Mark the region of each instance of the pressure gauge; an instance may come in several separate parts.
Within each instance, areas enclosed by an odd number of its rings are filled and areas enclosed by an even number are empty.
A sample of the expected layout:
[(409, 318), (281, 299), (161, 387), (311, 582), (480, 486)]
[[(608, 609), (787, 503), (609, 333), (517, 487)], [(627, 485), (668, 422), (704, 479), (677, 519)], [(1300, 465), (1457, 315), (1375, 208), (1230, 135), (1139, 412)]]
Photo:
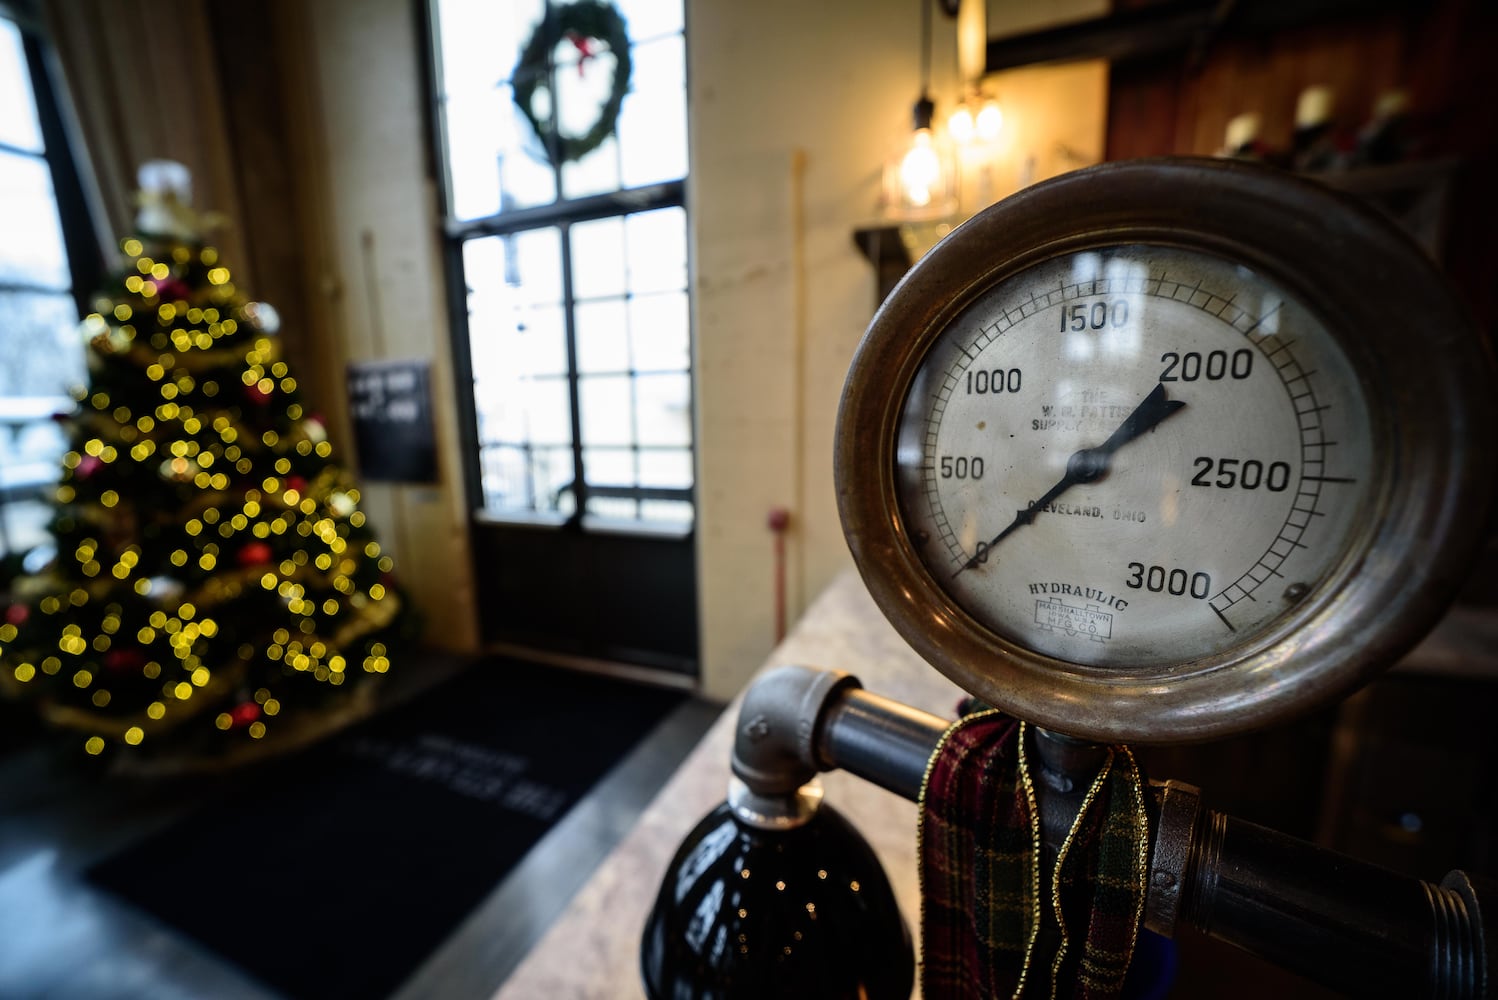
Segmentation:
[(1165, 743), (1248, 730), (1323, 702), (1383, 670), (1431, 626), (1450, 598), (1486, 525), (1493, 463), (1487, 351), (1432, 264), (1387, 221), (1363, 205), (1278, 171), (1219, 161), (1175, 160), (1108, 164), (1041, 184), (982, 213), (934, 248), (893, 292), (858, 349), (842, 398), (835, 459), (840, 508), (853, 555), (876, 601), (915, 649), (969, 691), (1025, 719), (1077, 736)]

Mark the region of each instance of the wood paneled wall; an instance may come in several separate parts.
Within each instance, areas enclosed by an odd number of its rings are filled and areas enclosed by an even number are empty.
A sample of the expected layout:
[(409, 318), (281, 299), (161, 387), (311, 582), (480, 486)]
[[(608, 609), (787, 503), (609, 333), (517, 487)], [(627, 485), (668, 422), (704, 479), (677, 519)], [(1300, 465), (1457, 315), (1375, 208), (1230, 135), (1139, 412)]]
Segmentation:
[(1427, 141), (1422, 155), (1456, 157), (1460, 165), (1444, 261), (1467, 299), (1490, 330), (1498, 325), (1498, 256), (1491, 243), (1498, 226), (1498, 199), (1493, 183), (1498, 173), (1498, 7), (1488, 0), (1438, 0), (1355, 18), (1283, 31), (1265, 38), (1220, 38), (1193, 55), (1115, 63), (1111, 75), (1107, 151), (1108, 159), (1174, 154), (1213, 154), (1222, 146), (1227, 122), (1239, 113), (1258, 112), (1262, 119), (1261, 139), (1276, 149), (1289, 147), (1298, 94), (1309, 85), (1326, 84), (1336, 92), (1338, 118), (1354, 130), (1368, 119), (1377, 96), (1396, 87), (1408, 90)]

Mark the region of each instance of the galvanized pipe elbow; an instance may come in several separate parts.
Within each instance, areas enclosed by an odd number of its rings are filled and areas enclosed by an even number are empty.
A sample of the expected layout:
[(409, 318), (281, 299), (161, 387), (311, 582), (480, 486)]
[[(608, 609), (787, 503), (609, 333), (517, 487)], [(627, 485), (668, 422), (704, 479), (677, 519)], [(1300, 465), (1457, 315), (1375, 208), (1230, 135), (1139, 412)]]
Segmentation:
[(819, 722), (827, 708), (845, 691), (862, 688), (857, 678), (844, 672), (790, 665), (775, 668), (762, 675), (746, 692), (739, 713), (731, 762), (732, 772), (757, 797), (791, 796), (827, 766), (818, 759), (816, 740)]

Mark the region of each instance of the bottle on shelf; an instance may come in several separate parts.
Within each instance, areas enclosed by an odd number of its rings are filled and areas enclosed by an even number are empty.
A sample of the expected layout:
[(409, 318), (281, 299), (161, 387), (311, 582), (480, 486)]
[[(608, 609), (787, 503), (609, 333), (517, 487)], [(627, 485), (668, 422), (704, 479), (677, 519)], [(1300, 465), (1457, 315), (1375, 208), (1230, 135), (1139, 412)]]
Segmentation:
[(1341, 168), (1347, 165), (1350, 151), (1344, 148), (1344, 139), (1338, 132), (1335, 111), (1336, 100), (1334, 91), (1324, 84), (1304, 88), (1297, 101), (1295, 121), (1289, 160), (1291, 169), (1304, 172), (1315, 172)]

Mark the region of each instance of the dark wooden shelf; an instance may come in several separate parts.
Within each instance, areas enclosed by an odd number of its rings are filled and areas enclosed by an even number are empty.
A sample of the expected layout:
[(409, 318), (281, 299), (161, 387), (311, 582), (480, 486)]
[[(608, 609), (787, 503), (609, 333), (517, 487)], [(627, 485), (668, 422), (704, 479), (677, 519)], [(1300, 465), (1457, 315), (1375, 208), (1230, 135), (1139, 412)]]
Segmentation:
[(875, 268), (877, 281), (876, 306), (884, 301), (899, 281), (914, 263), (898, 226), (887, 225), (856, 229), (853, 234), (854, 243)]

